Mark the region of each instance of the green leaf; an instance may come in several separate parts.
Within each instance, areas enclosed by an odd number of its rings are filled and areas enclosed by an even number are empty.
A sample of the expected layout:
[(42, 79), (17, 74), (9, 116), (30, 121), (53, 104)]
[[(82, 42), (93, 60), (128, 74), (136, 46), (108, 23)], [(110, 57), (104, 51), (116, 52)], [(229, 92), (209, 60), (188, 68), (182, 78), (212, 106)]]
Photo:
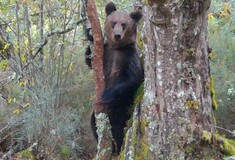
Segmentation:
[(0, 63), (0, 69), (4, 71), (6, 71), (6, 70), (8, 66), (8, 61), (6, 60), (2, 60)]

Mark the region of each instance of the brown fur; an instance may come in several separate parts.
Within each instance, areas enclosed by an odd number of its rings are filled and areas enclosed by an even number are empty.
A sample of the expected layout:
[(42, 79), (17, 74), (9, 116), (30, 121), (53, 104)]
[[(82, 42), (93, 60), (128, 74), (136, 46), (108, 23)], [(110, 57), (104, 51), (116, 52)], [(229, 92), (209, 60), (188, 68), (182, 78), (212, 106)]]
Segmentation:
[[(114, 47), (118, 47), (132, 43), (136, 41), (136, 31), (137, 25), (134, 20), (130, 17), (128, 13), (119, 11), (115, 11), (108, 16), (105, 22), (105, 31), (107, 38), (107, 43), (113, 46)], [(115, 38), (115, 34), (117, 34), (120, 33), (121, 35), (121, 39), (117, 41)], [(126, 26), (125, 27), (124, 29), (122, 25)], [(114, 29), (113, 27), (114, 25)]]
[[(116, 11), (116, 6), (112, 2), (106, 5), (106, 11), (107, 17), (105, 23), (105, 32), (107, 40), (104, 46), (104, 63), (105, 85), (105, 89), (101, 98), (101, 102), (108, 107), (108, 114), (112, 128), (112, 134), (115, 141), (113, 145), (113, 152), (119, 153), (123, 142), (124, 134), (124, 129), (127, 121), (130, 117), (129, 107), (133, 104), (135, 92), (142, 83), (144, 78), (143, 67), (139, 58), (139, 51), (136, 43), (137, 27), (137, 23), (140, 19), (142, 15), (138, 10), (129, 14), (125, 12), (120, 11)], [(91, 124), (94, 132), (95, 137), (97, 138), (95, 123), (95, 118), (93, 113), (91, 120)]]

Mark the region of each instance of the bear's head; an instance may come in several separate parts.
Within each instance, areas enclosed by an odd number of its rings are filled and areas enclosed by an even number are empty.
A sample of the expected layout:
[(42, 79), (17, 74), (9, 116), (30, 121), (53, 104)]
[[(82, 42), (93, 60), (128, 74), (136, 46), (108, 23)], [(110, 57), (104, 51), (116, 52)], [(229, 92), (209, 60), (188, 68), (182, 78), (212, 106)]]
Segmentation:
[(132, 43), (136, 41), (137, 27), (137, 22), (141, 19), (142, 15), (143, 14), (139, 11), (136, 11), (132, 12), (129, 14), (125, 12), (121, 11), (117, 11), (115, 4), (112, 2), (111, 2), (107, 4), (105, 9), (106, 11), (107, 16), (105, 22), (105, 31), (107, 39), (107, 43), (113, 46), (117, 47), (124, 46), (130, 43)]

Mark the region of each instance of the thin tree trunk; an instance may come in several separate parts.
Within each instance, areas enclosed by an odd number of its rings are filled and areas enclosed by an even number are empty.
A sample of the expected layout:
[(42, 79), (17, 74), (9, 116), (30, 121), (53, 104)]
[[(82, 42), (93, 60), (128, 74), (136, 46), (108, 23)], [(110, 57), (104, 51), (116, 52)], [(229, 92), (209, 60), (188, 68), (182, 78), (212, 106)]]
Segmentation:
[(26, 44), (27, 50), (24, 51), (27, 52), (27, 57), (29, 65), (30, 63), (33, 64), (28, 66), (30, 81), (29, 79), (28, 85), (31, 86), (31, 85), (36, 83), (35, 75), (36, 73), (35, 69), (33, 65), (34, 61), (33, 63), (33, 58), (32, 49), (33, 51), (32, 45), (31, 32), (30, 30), (31, 26), (29, 16), (28, 5), (27, 3), (29, 2), (25, 2), (23, 3), (24, 13), (24, 19), (26, 27), (26, 31), (27, 39), (28, 44)]
[(96, 99), (94, 105), (94, 109), (95, 113), (98, 138), (98, 150), (96, 155), (96, 159), (103, 160), (108, 160), (112, 158), (112, 137), (110, 124), (108, 116), (107, 117), (105, 106), (100, 103), (100, 97), (101, 97), (105, 87), (104, 79), (103, 62), (103, 51), (104, 53), (103, 44), (103, 38), (101, 30), (100, 22), (99, 21), (98, 14), (94, 0), (88, 0), (87, 3), (87, 10), (89, 21), (90, 21), (94, 39), (94, 51), (93, 66), (95, 85), (95, 91)]
[(20, 72), (21, 70), (23, 65), (22, 64), (21, 56), (20, 41), (21, 37), (20, 32), (20, 22), (18, 14), (19, 16), (19, 4), (20, 3), (16, 2), (16, 13), (15, 11), (16, 16), (17, 30), (17, 49), (20, 65)]
[[(54, 52), (55, 54), (56, 46), (55, 48), (57, 41), (57, 35), (55, 34), (56, 35), (51, 35), (49, 51), (49, 57), (47, 65), (48, 63), (48, 72), (47, 70), (49, 76), (48, 78), (49, 86), (52, 86), (54, 82), (55, 79), (52, 77), (57, 77), (55, 76), (56, 74), (56, 68), (55, 57)], [(50, 12), (52, 12), (49, 9), (47, 9), (49, 13), (48, 15), (50, 30), (52, 33), (55, 28), (55, 22), (54, 18)], [(48, 8), (51, 8), (52, 4), (49, 3), (49, 4)]]
[(32, 60), (33, 57), (32, 52), (32, 43), (31, 36), (30, 27), (30, 23), (28, 11), (28, 5), (26, 1), (23, 5), (24, 9), (24, 17), (26, 25), (26, 30), (28, 41), (28, 48), (30, 60)]
[[(44, 39), (43, 34), (44, 36), (44, 18), (43, 20), (44, 14), (43, 15), (44, 9), (44, 0), (41, 0), (40, 7), (40, 35), (41, 45), (43, 43)], [(42, 64), (41, 65), (43, 66), (43, 57), (44, 59), (43, 47), (40, 52), (40, 61)]]
[[(60, 87), (62, 79), (61, 79), (62, 77), (61, 76), (63, 71), (64, 55), (64, 46), (65, 34), (63, 34), (62, 37), (62, 41), (59, 52), (58, 60), (57, 64), (58, 64), (57, 81), (56, 85), (58, 86), (56, 87)], [(63, 21), (63, 30), (65, 30), (66, 26), (66, 20), (67, 16), (65, 12), (64, 14)], [(58, 98), (57, 101), (57, 106), (59, 106), (59, 102), (60, 98)], [(67, 2), (64, 2), (65, 8), (67, 7)]]
[[(174, 159), (192, 159), (209, 157), (210, 148), (207, 143), (203, 143), (203, 134), (205, 130), (211, 133), (215, 131), (213, 123), (213, 112), (211, 96), (211, 87), (209, 63), (207, 47), (207, 15), (210, 4), (210, 0), (200, 1), (177, 0), (169, 1), (156, 0), (158, 1), (148, 1), (148, 5), (143, 8), (145, 21), (143, 31), (144, 36), (143, 38), (145, 61), (145, 86), (144, 102), (139, 112), (135, 111), (140, 118), (133, 117), (133, 125), (128, 131), (124, 155), (124, 159), (150, 159), (154, 160), (159, 159), (167, 160)], [(128, 155), (129, 151), (133, 151), (133, 156)]]

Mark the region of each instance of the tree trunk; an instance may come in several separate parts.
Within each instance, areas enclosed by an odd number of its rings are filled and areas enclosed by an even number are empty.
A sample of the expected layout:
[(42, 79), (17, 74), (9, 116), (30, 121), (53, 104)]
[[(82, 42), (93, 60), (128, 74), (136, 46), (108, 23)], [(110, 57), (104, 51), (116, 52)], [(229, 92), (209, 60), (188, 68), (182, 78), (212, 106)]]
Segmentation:
[[(45, 1), (41, 0), (40, 5), (40, 39), (41, 43), (40, 41), (41, 45), (43, 42), (44, 36), (43, 38), (44, 32), (44, 12), (43, 14), (44, 10), (44, 2)], [(40, 60), (43, 66), (43, 58), (44, 56), (43, 47), (40, 52)]]
[(159, 159), (167, 160), (176, 159), (192, 159), (209, 157), (210, 148), (207, 143), (203, 143), (203, 133), (212, 133), (215, 131), (213, 123), (213, 104), (216, 108), (216, 103), (212, 101), (212, 92), (213, 88), (211, 80), (208, 55), (207, 24), (207, 14), (210, 4), (210, 0), (199, 1), (185, 0), (175, 0), (169, 1), (157, 0), (155, 1), (147, 1), (148, 3), (143, 9), (144, 15), (143, 40), (145, 63), (145, 81), (144, 85), (145, 91), (143, 99), (143, 103), (139, 111), (136, 109), (133, 119), (132, 127), (128, 130), (123, 155), (123, 159), (150, 159), (154, 160)]
[(94, 108), (96, 121), (97, 132), (98, 138), (98, 142), (96, 158), (98, 160), (108, 160), (112, 158), (112, 139), (111, 128), (108, 116), (106, 111), (106, 107), (102, 104), (100, 102), (100, 97), (101, 97), (105, 87), (104, 79), (103, 62), (103, 55), (104, 51), (103, 46), (103, 38), (100, 24), (96, 7), (95, 2), (94, 0), (88, 0), (87, 3), (87, 12), (89, 20), (90, 21), (94, 39), (94, 50), (93, 67), (94, 75), (95, 87), (95, 91), (96, 99), (94, 104)]

